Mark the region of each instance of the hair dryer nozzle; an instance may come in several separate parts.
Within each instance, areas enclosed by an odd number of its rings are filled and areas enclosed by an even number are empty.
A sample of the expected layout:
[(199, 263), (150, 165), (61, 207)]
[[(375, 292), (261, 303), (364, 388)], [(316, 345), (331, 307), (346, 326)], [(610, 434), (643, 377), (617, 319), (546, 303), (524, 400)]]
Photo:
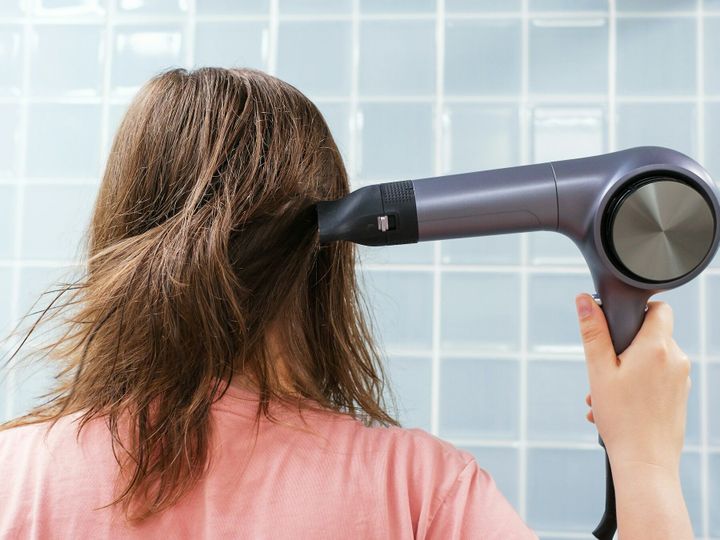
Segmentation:
[(411, 181), (401, 181), (382, 184), (370, 185), (354, 191), (343, 198), (331, 201), (321, 201), (316, 203), (320, 243), (324, 244), (338, 240), (347, 240), (364, 245), (375, 246), (414, 243), (418, 241), (418, 225), (414, 189)]

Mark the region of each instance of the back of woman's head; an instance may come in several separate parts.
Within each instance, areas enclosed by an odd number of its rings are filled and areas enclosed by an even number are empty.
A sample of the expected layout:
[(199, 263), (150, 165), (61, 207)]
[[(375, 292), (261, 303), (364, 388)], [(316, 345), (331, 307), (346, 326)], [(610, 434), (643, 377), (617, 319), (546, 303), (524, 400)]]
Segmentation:
[[(62, 314), (66, 332), (46, 349), (59, 364), (61, 374), (48, 402), (10, 425), (53, 420), (78, 411), (84, 424), (94, 417), (105, 417), (126, 476), (117, 500), (131, 518), (141, 518), (169, 507), (201, 477), (208, 462), (209, 410), (233, 376), (259, 391), (258, 419), (272, 399), (310, 398), (326, 408), (346, 412), (368, 423), (394, 424), (384, 409), (382, 369), (363, 316), (355, 278), (353, 245), (342, 243), (319, 247), (313, 202), (347, 194), (349, 181), (338, 150), (320, 111), (296, 88), (263, 72), (247, 69), (205, 68), (190, 72), (178, 69), (157, 76), (140, 91), (122, 121), (110, 153), (88, 233), (86, 270), (80, 280), (66, 287), (43, 317), (53, 319)], [(272, 334), (282, 350), (283, 362), (269, 349), (268, 336)]]

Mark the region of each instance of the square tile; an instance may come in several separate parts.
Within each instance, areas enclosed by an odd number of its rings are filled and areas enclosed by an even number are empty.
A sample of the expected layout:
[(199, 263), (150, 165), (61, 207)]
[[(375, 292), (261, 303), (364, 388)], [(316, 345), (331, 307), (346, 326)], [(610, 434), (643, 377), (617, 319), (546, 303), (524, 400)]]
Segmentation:
[(446, 105), (443, 114), (443, 134), (444, 148), (443, 163), (446, 174), (492, 169), (518, 165), (519, 159), (520, 120), (517, 106), (513, 105), (508, 106), (502, 105), (490, 106), (458, 103)]
[(699, 452), (683, 452), (681, 457), (680, 468), (681, 486), (693, 529), (697, 533), (703, 530), (702, 517), (702, 478), (700, 456)]
[(435, 91), (435, 27), (434, 21), (418, 20), (368, 20), (360, 23), (359, 80), (359, 92), (361, 96), (396, 95), (414, 96), (419, 95), (432, 95)]
[(707, 350), (710, 355), (720, 356), (720, 332), (716, 331), (718, 322), (720, 319), (720, 276), (716, 275), (706, 275), (707, 293), (707, 299), (706, 304), (707, 308), (707, 325), (706, 329), (707, 341)]
[[(41, 16), (86, 16), (90, 15), (101, 16), (106, 12), (108, 0), (34, 0), (34, 14)], [(26, 0), (29, 4), (33, 0)]]
[(23, 258), (30, 259), (71, 261), (80, 259), (82, 255), (80, 242), (89, 224), (92, 209), (95, 199), (97, 187), (84, 185), (50, 185), (30, 185), (26, 187), (24, 199), (21, 252)]
[(122, 15), (182, 15), (188, 12), (188, 8), (189, 0), (117, 0), (117, 12)]
[(103, 69), (106, 48), (104, 27), (97, 25), (37, 25), (31, 29), (30, 92), (33, 96), (54, 97), (70, 96), (75, 97), (90, 97), (100, 95), (102, 91)]
[(606, 148), (606, 125), (604, 107), (567, 107), (539, 106), (534, 108), (532, 115), (532, 148), (533, 162), (539, 162), (554, 161), (595, 155), (603, 153)]
[(342, 156), (346, 169), (349, 167), (350, 148), (351, 128), (351, 111), (349, 103), (344, 103), (315, 101), (315, 105), (317, 106), (324, 118), (330, 130), (335, 143)]
[(514, 265), (520, 263), (520, 235), (497, 235), (496, 236), (478, 237), (446, 240), (441, 242), (441, 264), (460, 265), (474, 264), (481, 265)]
[(709, 480), (709, 533), (714, 536), (720, 536), (720, 453), (711, 453), (709, 459), (709, 472), (708, 476)]
[(514, 360), (490, 360), (470, 358), (448, 358), (441, 359), (440, 394), (440, 437), (465, 438), (485, 437), (493, 439), (515, 439), (519, 432), (519, 362)]
[(303, 93), (313, 96), (334, 96), (349, 95), (351, 90), (352, 70), (352, 26), (350, 22), (338, 21), (280, 22), (278, 43), (277, 76), (299, 88)]
[(589, 409), (585, 403), (585, 397), (590, 390), (584, 361), (531, 361), (528, 365), (528, 418), (527, 422), (528, 438), (532, 440), (553, 441), (557, 440), (590, 441), (597, 441), (597, 432), (594, 426), (584, 418)]
[(720, 183), (720, 152), (713, 151), (711, 149), (720, 148), (720, 103), (705, 103), (705, 144), (706, 152), (704, 164), (710, 174), (717, 183)]
[(26, 0), (5, 0), (0, 3), (0, 15), (7, 16), (20, 16), (25, 12), (25, 8)]
[(363, 264), (433, 264), (434, 248), (433, 242), (418, 242), (420, 243), (386, 246), (370, 246), (358, 245), (358, 251), (360, 259)]
[(195, 37), (194, 66), (248, 67), (265, 70), (267, 67), (269, 47), (269, 23), (265, 21), (257, 21), (237, 22), (197, 22)]
[(47, 363), (42, 363), (38, 365), (32, 364), (26, 364), (21, 367), (13, 369), (12, 401), (10, 415), (14, 418), (24, 415), (35, 407), (47, 401), (45, 395), (52, 387), (54, 383), (54, 373), (51, 368)]
[(99, 174), (100, 136), (100, 125), (101, 109), (99, 105), (41, 104), (30, 105), (28, 116), (28, 140), (33, 142), (27, 147), (27, 174), (31, 177), (59, 178), (70, 177), (97, 178)]
[(107, 132), (106, 135), (107, 147), (105, 150), (105, 158), (109, 153), (118, 130), (130, 104), (128, 103), (124, 103), (122, 104), (113, 104), (109, 105), (108, 112)]
[(644, 0), (617, 0), (617, 11), (691, 11), (696, 9), (697, 5), (697, 0), (653, 0), (651, 3)]
[(608, 87), (608, 21), (603, 18), (581, 19), (533, 19), (530, 25), (529, 42), (529, 92), (541, 94), (606, 94)]
[(617, 20), (617, 91), (618, 95), (643, 95), (654, 96), (691, 95), (695, 93), (696, 85), (696, 24), (693, 18), (631, 18)]
[(655, 145), (668, 147), (682, 152), (692, 156), (697, 156), (698, 150), (697, 132), (696, 127), (697, 118), (696, 105), (688, 103), (627, 103), (618, 105), (616, 124), (618, 149), (622, 149), (637, 146)]
[(6, 25), (4, 24), (0, 26), (0, 64), (3, 68), (0, 72), (0, 96), (19, 96), (22, 91), (23, 47), (24, 40), (23, 35), (24, 30), (22, 25)]
[(18, 105), (10, 104), (0, 104), (0, 177), (7, 177), (19, 175), (20, 171), (20, 153), (21, 143), (20, 118), (20, 109)]
[(270, 0), (243, 0), (241, 3), (236, 0), (204, 0), (196, 1), (196, 10), (198, 15), (269, 15), (269, 8)]
[(720, 63), (717, 52), (720, 48), (720, 18), (716, 17), (704, 17), (704, 71), (705, 93), (710, 94), (720, 94)]
[(113, 56), (111, 80), (112, 93), (117, 94), (133, 94), (150, 78), (167, 69), (184, 66), (184, 48), (183, 25), (177, 25), (119, 25), (115, 27), (113, 43)]
[(699, 280), (694, 280), (680, 287), (654, 296), (651, 300), (659, 300), (667, 302), (672, 308), (674, 315), (673, 337), (681, 348), (689, 355), (696, 357), (700, 350), (700, 285)]
[(359, 0), (360, 11), (368, 13), (409, 13), (434, 12), (436, 8), (436, 0)]
[(441, 346), (445, 351), (456, 350), (484, 349), (503, 350), (517, 350), (519, 346), (520, 334), (520, 274), (498, 274), (467, 272), (444, 272), (442, 276), (441, 309)]
[(451, 20), (446, 23), (444, 91), (448, 95), (498, 95), (519, 94), (521, 87), (522, 57), (522, 43), (521, 20), (514, 19), (470, 20)]
[(430, 431), (431, 401), (431, 357), (402, 357), (394, 356), (387, 359), (386, 364), (389, 377), (397, 401), (399, 417), (402, 426), (408, 428), (419, 428)]
[[(62, 290), (63, 284), (73, 281), (79, 276), (78, 267), (62, 266), (30, 266), (21, 268), (18, 295), (18, 312), (21, 319), (25, 318), (20, 325), (22, 331), (29, 330), (31, 324), (35, 322), (39, 316), (58, 296)], [(35, 346), (43, 342), (47, 343), (49, 339), (58, 335), (57, 330), (50, 328), (56, 324), (52, 323), (36, 332), (27, 340), (30, 347)], [(63, 295), (56, 303), (63, 301), (66, 299)]]
[(608, 0), (529, 0), (529, 10), (534, 11), (560, 11), (564, 12), (569, 11), (608, 11)]
[(528, 235), (529, 255), (530, 263), (534, 265), (548, 265), (563, 266), (586, 267), (586, 263), (579, 249), (571, 239), (559, 233), (547, 231), (537, 231)]
[(445, 9), (447, 13), (460, 12), (518, 12), (521, 8), (521, 0), (506, 0), (499, 2), (496, 0), (445, 0)]
[[(716, 389), (720, 388), (720, 363), (708, 363), (706, 372), (707, 376), (706, 386), (708, 390), (707, 395), (708, 431), (708, 444), (715, 446), (720, 446), (720, 392)], [(698, 386), (698, 381), (693, 381), (693, 387)]]
[(0, 185), (0, 260), (14, 259), (15, 255), (15, 236), (17, 225), (17, 187), (13, 185)]
[(595, 527), (604, 507), (605, 479), (605, 457), (600, 447), (596, 450), (576, 450), (532, 448), (528, 450), (527, 511), (527, 521), (529, 526), (535, 529), (586, 533)]
[(432, 343), (433, 278), (430, 272), (365, 271), (359, 275), (362, 291), (371, 314), (371, 321), (375, 335), (384, 348), (397, 348), (430, 350)]
[(433, 106), (425, 103), (368, 103), (361, 105), (357, 124), (359, 144), (357, 155), (359, 177), (365, 180), (385, 180), (390, 181), (428, 177), (433, 175), (434, 158), (434, 135)]
[[(0, 270), (0, 334), (4, 339), (12, 329), (13, 322), (12, 317), (12, 312), (14, 296), (14, 269), (3, 266)], [(5, 399), (5, 395), (0, 391), (0, 414), (2, 414), (2, 409)], [(1, 383), (6, 375), (4, 372), (0, 378)]]
[(331, 14), (339, 14), (348, 15), (352, 13), (353, 0), (279, 0), (279, 12), (281, 15), (286, 14), (320, 14), (324, 15)]
[(589, 273), (585, 274), (534, 274), (529, 277), (528, 308), (528, 342), (531, 349), (536, 351), (575, 352), (582, 355), (582, 346), (575, 307), (575, 296), (582, 292), (593, 293), (594, 289)]
[(462, 449), (472, 453), (480, 467), (490, 473), (497, 486), (502, 494), (517, 511), (519, 505), (518, 486), (519, 464), (519, 458), (518, 451), (512, 448), (480, 447), (462, 447)]

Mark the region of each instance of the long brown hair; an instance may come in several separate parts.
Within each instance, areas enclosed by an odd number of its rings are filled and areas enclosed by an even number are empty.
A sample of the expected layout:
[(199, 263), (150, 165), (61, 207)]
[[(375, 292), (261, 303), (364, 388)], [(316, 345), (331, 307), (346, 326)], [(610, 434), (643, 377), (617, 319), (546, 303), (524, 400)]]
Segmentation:
[[(398, 425), (386, 409), (388, 393), (379, 354), (372, 340), (372, 325), (356, 279), (354, 246), (347, 243), (319, 246), (313, 202), (344, 196), (350, 188), (341, 156), (326, 123), (316, 106), (296, 88), (259, 70), (204, 68), (193, 71), (178, 69), (162, 73), (148, 82), (135, 98), (118, 129), (107, 163), (86, 240), (86, 260), (80, 278), (61, 287), (25, 336), (49, 320), (59, 320), (63, 332), (41, 351), (59, 367), (57, 382), (45, 403), (1, 428), (50, 421), (78, 412), (80, 429), (93, 418), (104, 418), (112, 435), (114, 453), (127, 479), (112, 504), (121, 503), (128, 519), (141, 520), (172, 505), (198, 481), (207, 467), (211, 404), (223, 394), (233, 377), (251, 383), (260, 395), (256, 420), (263, 414), (272, 420), (270, 400), (298, 403), (308, 398), (326, 408), (351, 415), (367, 424)], [(280, 374), (277, 358), (269, 353), (267, 335), (274, 328), (283, 349), (285, 373)], [(128, 439), (120, 432), (127, 421)]]

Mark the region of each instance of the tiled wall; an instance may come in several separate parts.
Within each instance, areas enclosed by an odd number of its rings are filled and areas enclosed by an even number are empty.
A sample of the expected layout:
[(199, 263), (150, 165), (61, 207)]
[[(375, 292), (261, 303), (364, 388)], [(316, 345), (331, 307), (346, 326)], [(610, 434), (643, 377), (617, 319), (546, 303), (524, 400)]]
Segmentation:
[[(7, 328), (69, 261), (74, 260), (111, 136), (132, 94), (150, 75), (167, 66), (244, 65), (262, 68), (297, 85), (321, 107), (339, 142), (356, 187), (368, 182), (386, 181), (588, 155), (640, 144), (666, 144), (698, 158), (720, 179), (720, 0), (221, 0), (1, 0), (0, 5), (0, 325)], [(587, 385), (573, 307), (573, 294), (593, 287), (575, 246), (559, 236), (538, 233), (363, 250), (363, 274), (407, 426), (421, 426), (473, 452), (526, 520), (546, 538), (585, 538), (601, 513), (603, 493), (603, 463), (592, 426), (584, 420)], [(686, 446), (681, 473), (697, 537), (720, 537), (720, 268), (717, 264), (693, 283), (668, 295), (677, 316), (677, 339), (694, 360)], [(0, 400), (0, 416), (6, 418), (23, 411), (43, 384), (43, 377), (14, 375)]]

